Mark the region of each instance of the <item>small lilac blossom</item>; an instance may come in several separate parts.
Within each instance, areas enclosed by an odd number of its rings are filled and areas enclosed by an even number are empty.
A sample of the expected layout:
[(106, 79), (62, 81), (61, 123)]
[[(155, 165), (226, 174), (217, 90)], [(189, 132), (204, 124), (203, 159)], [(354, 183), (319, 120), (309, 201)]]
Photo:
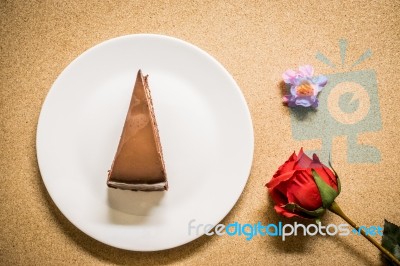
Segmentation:
[(286, 84), (290, 85), (290, 94), (285, 95), (283, 98), (283, 103), (287, 104), (290, 107), (300, 106), (307, 107), (311, 107), (315, 108), (318, 107), (318, 102), (317, 95), (323, 88), (327, 83), (327, 78), (321, 75), (313, 77), (314, 71), (313, 67), (310, 65), (306, 65), (304, 66), (300, 66), (298, 72), (290, 69), (285, 72), (282, 76), (283, 79)]

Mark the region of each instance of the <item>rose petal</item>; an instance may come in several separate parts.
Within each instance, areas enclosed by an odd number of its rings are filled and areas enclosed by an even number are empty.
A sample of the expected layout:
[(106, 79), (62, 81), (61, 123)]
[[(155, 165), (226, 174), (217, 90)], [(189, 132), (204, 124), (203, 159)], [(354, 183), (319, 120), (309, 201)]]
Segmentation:
[(295, 170), (281, 174), (283, 175), (281, 175), (277, 176), (269, 181), (266, 185), (269, 188), (273, 188), (280, 184), (280, 183), (288, 180), (292, 178), (293, 174), (297, 171)]
[(294, 169), (298, 170), (301, 169), (305, 169), (309, 168), (312, 162), (313, 162), (310, 157), (309, 157), (304, 153), (303, 148), (301, 148), (298, 156), (298, 160), (294, 168)]
[(321, 164), (319, 157), (314, 153), (313, 154), (312, 158), (313, 162), (313, 163), (317, 163)]
[(303, 74), (304, 77), (309, 77), (311, 78), (313, 76), (314, 72), (314, 70), (312, 66), (310, 65), (303, 65), (305, 66), (300, 66), (299, 68), (299, 72)]
[(295, 177), (288, 182), (285, 182), (285, 188), (287, 192), (286, 196), (289, 202), (295, 203), (304, 208), (308, 210), (314, 210), (322, 206), (322, 202), (320, 194), (315, 182), (310, 172), (312, 171), (304, 170), (302, 171), (297, 171)]
[(302, 217), (300, 216), (299, 215), (288, 211), (284, 208), (280, 206), (275, 205), (274, 208), (277, 213), (284, 216), (288, 218), (297, 217)]
[(268, 189), (269, 192), (272, 198), (275, 203), (275, 205), (284, 205), (288, 203), (288, 201), (286, 197), (286, 195), (282, 194), (279, 190), (275, 189)]
[(294, 167), (297, 160), (297, 156), (294, 152), (284, 164), (280, 166), (276, 172), (273, 177), (274, 178), (280, 175), (285, 172), (295, 170)]

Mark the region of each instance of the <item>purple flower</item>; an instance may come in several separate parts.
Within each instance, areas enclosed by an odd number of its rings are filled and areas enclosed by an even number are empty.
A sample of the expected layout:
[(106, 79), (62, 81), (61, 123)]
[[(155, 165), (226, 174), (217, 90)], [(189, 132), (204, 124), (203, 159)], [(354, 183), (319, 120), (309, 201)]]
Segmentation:
[(318, 102), (317, 95), (327, 83), (327, 78), (321, 75), (313, 77), (314, 71), (313, 67), (309, 65), (300, 66), (298, 72), (290, 69), (285, 72), (282, 76), (283, 79), (286, 84), (290, 85), (290, 94), (285, 95), (283, 98), (283, 103), (287, 104), (290, 107), (300, 106), (307, 107), (311, 107), (315, 108), (318, 106)]

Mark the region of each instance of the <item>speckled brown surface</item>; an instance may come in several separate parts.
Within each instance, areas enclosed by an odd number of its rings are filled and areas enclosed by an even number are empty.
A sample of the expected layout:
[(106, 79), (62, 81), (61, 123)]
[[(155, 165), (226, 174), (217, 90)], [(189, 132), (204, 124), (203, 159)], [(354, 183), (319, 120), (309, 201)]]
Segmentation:
[[(400, 1), (272, 1), (244, 1), (249, 3), (213, 1), (195, 1), (186, 4), (182, 1), (0, 1), (0, 92), (1, 144), (0, 233), (0, 265), (21, 264), (199, 264), (227, 265), (236, 264), (271, 265), (382, 265), (378, 250), (361, 237), (293, 237), (284, 242), (275, 237), (257, 237), (248, 242), (241, 237), (202, 237), (184, 246), (167, 251), (149, 253), (129, 252), (107, 246), (92, 239), (79, 231), (60, 213), (45, 190), (36, 161), (35, 138), (37, 122), (42, 103), (53, 82), (64, 68), (85, 50), (105, 40), (122, 35), (138, 33), (156, 33), (177, 37), (199, 46), (220, 61), (232, 75), (242, 89), (253, 118), (255, 137), (255, 152), (251, 175), (239, 202), (222, 222), (226, 224), (235, 221), (243, 223), (260, 221), (267, 223), (282, 220), (274, 212), (263, 185), (293, 150), (301, 146), (308, 148), (318, 147), (322, 144), (317, 140), (295, 141), (291, 133), (289, 112), (280, 102), (279, 81), (283, 70), (307, 63), (314, 65), (319, 73), (331, 73), (336, 72), (315, 59), (315, 51), (322, 51), (335, 62), (340, 62), (338, 40), (345, 37), (348, 41), (348, 60), (352, 62), (369, 47), (373, 52), (373, 56), (355, 69), (375, 69), (377, 76), (383, 129), (378, 132), (361, 134), (359, 141), (377, 146), (383, 159), (377, 164), (349, 164), (346, 160), (346, 136), (334, 138), (332, 153), (343, 182), (343, 190), (338, 200), (344, 210), (360, 224), (380, 226), (385, 218), (400, 225), (399, 130), (400, 112), (399, 107), (400, 91), (397, 87), (400, 68)], [(323, 219), (328, 223), (341, 223), (340, 219), (328, 213)]]

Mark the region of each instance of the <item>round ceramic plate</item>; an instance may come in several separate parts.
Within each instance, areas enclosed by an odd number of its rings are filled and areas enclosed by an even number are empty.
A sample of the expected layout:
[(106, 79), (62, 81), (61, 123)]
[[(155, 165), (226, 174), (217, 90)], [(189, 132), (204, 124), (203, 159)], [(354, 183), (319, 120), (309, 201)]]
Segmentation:
[[(157, 35), (140, 34), (125, 36), (106, 41), (86, 51), (72, 62), (60, 75), (52, 86), (42, 107), (37, 130), (37, 154), (40, 169), (44, 183), (52, 199), (61, 211), (75, 226), (88, 235), (106, 244), (127, 250), (150, 251), (172, 248), (189, 242), (201, 236), (204, 232), (188, 231), (188, 225), (191, 220), (193, 226), (204, 224), (215, 225), (223, 219), (235, 204), (244, 188), (249, 175), (252, 162), (254, 141), (251, 117), (244, 98), (237, 84), (223, 66), (207, 53), (191, 44), (174, 38)], [(106, 186), (107, 175), (117, 148), (138, 69), (149, 75), (149, 81), (169, 182), (169, 190), (165, 192), (137, 192), (112, 189)]]

